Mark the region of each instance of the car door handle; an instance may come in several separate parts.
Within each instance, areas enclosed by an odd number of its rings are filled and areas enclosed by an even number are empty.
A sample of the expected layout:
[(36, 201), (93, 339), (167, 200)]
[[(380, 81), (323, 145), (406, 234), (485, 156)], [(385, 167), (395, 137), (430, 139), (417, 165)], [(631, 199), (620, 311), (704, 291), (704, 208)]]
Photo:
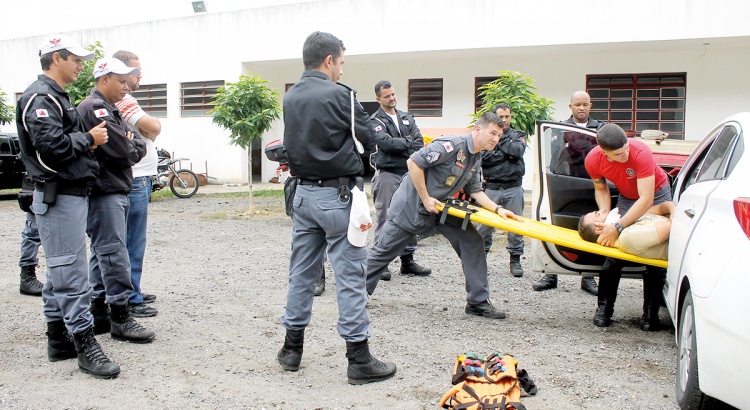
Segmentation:
[(695, 215), (695, 211), (692, 209), (686, 209), (684, 212), (689, 218), (693, 218)]

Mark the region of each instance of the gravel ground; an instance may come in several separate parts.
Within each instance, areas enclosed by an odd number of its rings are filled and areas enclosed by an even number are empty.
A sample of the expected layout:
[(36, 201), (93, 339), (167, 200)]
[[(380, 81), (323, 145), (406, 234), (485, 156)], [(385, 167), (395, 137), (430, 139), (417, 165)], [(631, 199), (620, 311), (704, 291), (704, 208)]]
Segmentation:
[[(615, 313), (617, 321), (608, 329), (595, 328), (591, 322), (596, 298), (580, 290), (578, 277), (561, 277), (558, 290), (532, 292), (528, 259), (522, 259), (527, 275), (515, 279), (508, 273), (508, 255), (500, 245), (490, 253), (490, 282), (494, 302), (505, 309), (510, 317), (500, 321), (464, 315), (464, 282), (459, 260), (444, 238), (437, 236), (421, 241), (415, 260), (434, 270), (430, 277), (411, 277), (395, 274), (392, 281), (382, 283), (368, 305), (371, 319), (371, 349), (376, 357), (397, 363), (398, 375), (389, 381), (360, 386), (347, 385), (345, 347), (335, 328), (337, 314), (333, 273), (328, 265), (327, 291), (315, 301), (300, 372), (283, 372), (274, 359), (285, 334), (277, 321), (284, 309), (290, 249), (291, 220), (283, 214), (281, 198), (255, 198), (258, 214), (245, 216), (246, 198), (197, 196), (187, 200), (169, 199), (152, 203), (143, 288), (159, 297), (153, 305), (161, 312), (155, 317), (138, 320), (158, 335), (154, 343), (143, 345), (114, 341), (106, 334), (98, 338), (109, 357), (122, 366), (121, 376), (113, 380), (97, 380), (79, 371), (75, 361), (47, 362), (41, 299), (18, 294), (19, 240), (24, 218), (13, 198), (0, 200), (0, 243), (4, 251), (0, 256), (0, 383), (0, 408), (16, 409), (195, 408), (268, 409), (435, 408), (448, 388), (455, 356), (470, 351), (486, 354), (497, 351), (512, 354), (538, 384), (539, 394), (521, 399), (528, 409), (676, 409), (674, 391), (676, 348), (666, 309), (660, 313), (669, 330), (650, 333), (639, 331), (641, 282), (623, 279)], [(505, 242), (505, 233), (496, 233), (496, 243)], [(398, 261), (390, 269), (398, 272)]]

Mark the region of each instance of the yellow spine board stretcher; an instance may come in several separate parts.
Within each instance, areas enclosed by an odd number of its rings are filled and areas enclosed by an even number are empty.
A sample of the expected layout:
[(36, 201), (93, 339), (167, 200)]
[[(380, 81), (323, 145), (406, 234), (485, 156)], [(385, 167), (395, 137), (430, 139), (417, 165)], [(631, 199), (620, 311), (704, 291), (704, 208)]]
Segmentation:
[[(618, 259), (649, 265), (666, 268), (668, 261), (641, 257), (626, 253), (616, 248), (608, 247), (582, 239), (576, 230), (569, 229), (522, 217), (522, 222), (511, 219), (505, 219), (497, 214), (475, 205), (468, 206), (474, 212), (470, 214), (470, 221), (482, 224), (510, 232), (575, 249)], [(465, 220), (467, 212), (449, 205), (448, 214)], [(436, 206), (438, 210), (443, 211), (444, 204)]]

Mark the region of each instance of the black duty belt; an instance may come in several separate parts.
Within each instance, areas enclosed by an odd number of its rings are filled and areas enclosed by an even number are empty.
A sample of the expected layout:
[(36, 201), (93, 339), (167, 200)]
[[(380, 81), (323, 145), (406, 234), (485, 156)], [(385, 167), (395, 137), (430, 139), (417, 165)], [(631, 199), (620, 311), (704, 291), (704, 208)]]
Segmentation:
[[(68, 185), (64, 185), (58, 184), (56, 188), (56, 193), (59, 195), (86, 196), (90, 196), (91, 192), (91, 187), (79, 186)], [(44, 192), (45, 182), (35, 181), (34, 184), (35, 190), (42, 192)]]
[(320, 180), (313, 180), (298, 178), (298, 183), (301, 185), (305, 185), (323, 187), (332, 187), (337, 188), (342, 184), (339, 178), (326, 179)]

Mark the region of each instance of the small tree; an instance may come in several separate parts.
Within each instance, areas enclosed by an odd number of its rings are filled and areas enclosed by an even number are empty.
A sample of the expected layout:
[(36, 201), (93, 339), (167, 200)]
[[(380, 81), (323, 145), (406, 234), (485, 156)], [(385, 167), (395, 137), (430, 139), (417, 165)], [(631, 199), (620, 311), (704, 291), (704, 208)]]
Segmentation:
[(104, 57), (105, 55), (101, 42), (97, 41), (95, 43), (84, 47), (88, 50), (94, 52), (95, 56), (92, 60), (83, 62), (84, 69), (79, 74), (75, 82), (68, 85), (65, 90), (69, 95), (71, 102), (76, 106), (82, 102), (85, 98), (89, 96), (91, 91), (94, 87), (95, 82), (94, 81), (93, 72), (96, 61)]
[(552, 107), (554, 100), (538, 96), (535, 91), (534, 80), (522, 73), (510, 70), (499, 70), (497, 79), (485, 85), (480, 88), (483, 104), (481, 109), (473, 115), (472, 126), (484, 112), (492, 111), (496, 104), (503, 102), (508, 104), (512, 114), (511, 127), (525, 132), (529, 135), (533, 135), (535, 131), (535, 121), (540, 120), (549, 120), (554, 111)]
[(253, 214), (255, 210), (253, 201), (252, 180), (252, 143), (256, 140), (261, 140), (264, 133), (270, 129), (273, 121), (280, 118), (281, 108), (279, 101), (279, 94), (267, 85), (268, 81), (261, 79), (260, 75), (248, 74), (250, 75), (241, 75), (237, 83), (226, 83), (225, 87), (220, 87), (211, 102), (216, 106), (209, 112), (213, 117), (212, 122), (230, 131), (230, 144), (239, 146), (247, 150), (248, 168), (249, 201), (248, 212)]
[(5, 92), (0, 87), (0, 125), (6, 124), (10, 124), (14, 121), (15, 117), (12, 105), (8, 105), (4, 102), (7, 96)]

